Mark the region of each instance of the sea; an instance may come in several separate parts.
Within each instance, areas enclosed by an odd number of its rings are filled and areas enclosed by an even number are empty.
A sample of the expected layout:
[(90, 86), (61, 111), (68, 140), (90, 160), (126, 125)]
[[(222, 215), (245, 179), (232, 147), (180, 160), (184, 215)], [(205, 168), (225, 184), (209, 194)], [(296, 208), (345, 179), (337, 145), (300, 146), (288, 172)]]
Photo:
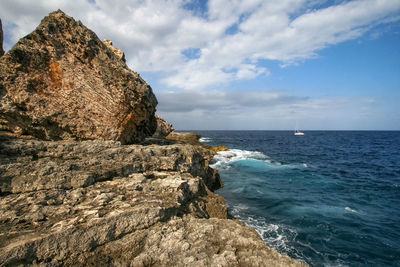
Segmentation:
[(217, 153), (211, 165), (219, 170), (224, 187), (216, 192), (224, 197), (227, 203), (229, 213), (249, 226), (254, 227), (264, 241), (279, 252), (300, 260), (312, 266), (400, 266), (400, 131), (305, 131), (305, 136), (295, 136), (293, 131), (196, 131), (202, 136), (200, 141), (207, 145), (226, 145), (230, 150)]

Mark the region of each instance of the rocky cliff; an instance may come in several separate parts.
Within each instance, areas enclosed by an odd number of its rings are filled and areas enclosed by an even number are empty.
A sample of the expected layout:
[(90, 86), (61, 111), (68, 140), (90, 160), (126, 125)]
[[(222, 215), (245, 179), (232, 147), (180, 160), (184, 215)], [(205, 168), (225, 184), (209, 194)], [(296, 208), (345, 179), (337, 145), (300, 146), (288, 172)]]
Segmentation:
[[(3, 126), (0, 130), (0, 266), (238, 266), (302, 266), (303, 264), (268, 247), (253, 229), (234, 219), (229, 219), (224, 199), (213, 192), (223, 186), (217, 171), (208, 166), (214, 152), (200, 144), (196, 133), (171, 133), (164, 139), (173, 126), (159, 118), (155, 119), (154, 110), (157, 102), (149, 86), (135, 73), (126, 67), (123, 54), (109, 42), (100, 42), (93, 32), (58, 10), (46, 17), (34, 32), (20, 40), (0, 61), (0, 122)], [(140, 144), (125, 144), (153, 134), (158, 120), (158, 138), (149, 137)]]
[(19, 40), (17, 44), (0, 59), (0, 114), (7, 123), (7, 127), (12, 131), (32, 135), (42, 139), (50, 140), (69, 139), (91, 139), (116, 140), (125, 143), (137, 142), (153, 134), (156, 128), (156, 120), (154, 116), (157, 101), (150, 86), (136, 73), (132, 71), (126, 66), (123, 55), (119, 54), (117, 49), (113, 48), (110, 42), (103, 43), (93, 32), (77, 21), (58, 10), (49, 14), (32, 33)]

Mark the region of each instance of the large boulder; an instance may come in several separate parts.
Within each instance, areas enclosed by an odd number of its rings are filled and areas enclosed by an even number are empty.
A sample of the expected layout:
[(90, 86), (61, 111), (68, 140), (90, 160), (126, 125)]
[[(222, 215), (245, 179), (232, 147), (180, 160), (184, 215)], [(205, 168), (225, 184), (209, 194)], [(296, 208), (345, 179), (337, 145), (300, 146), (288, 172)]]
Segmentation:
[(151, 88), (138, 74), (127, 67), (124, 57), (114, 52), (118, 49), (111, 49), (111, 44), (100, 41), (96, 34), (77, 21), (58, 10), (49, 14), (32, 33), (19, 40), (17, 44), (0, 59), (0, 122), (7, 124), (8, 129), (12, 131), (30, 135), (46, 140), (73, 139), (96, 139), (120, 141), (124, 143), (131, 143), (140, 141), (153, 134), (156, 128), (155, 109), (157, 102)]

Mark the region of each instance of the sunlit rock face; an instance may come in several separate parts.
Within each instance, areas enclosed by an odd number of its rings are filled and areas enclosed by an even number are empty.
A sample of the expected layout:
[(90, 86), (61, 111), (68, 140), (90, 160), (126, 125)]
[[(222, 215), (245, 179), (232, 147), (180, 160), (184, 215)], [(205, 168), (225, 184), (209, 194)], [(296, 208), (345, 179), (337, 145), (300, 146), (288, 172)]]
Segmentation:
[(2, 119), (8, 121), (8, 128), (13, 131), (31, 135), (46, 140), (69, 139), (94, 139), (113, 140), (129, 143), (140, 141), (154, 133), (157, 123), (154, 115), (157, 102), (151, 88), (138, 74), (127, 67), (122, 51), (111, 46), (111, 42), (102, 43), (96, 34), (77, 21), (58, 10), (49, 14), (32, 33), (19, 40), (17, 44), (0, 59), (0, 112)]
[(221, 186), (218, 174), (208, 166), (213, 153), (202, 146), (186, 144), (156, 145), (122, 145), (118, 142), (94, 140), (82, 141), (46, 141), (19, 138), (0, 134), (0, 266), (58, 266), (62, 265), (107, 266), (303, 266), (300, 262), (278, 253), (266, 245), (255, 230), (234, 219), (228, 219), (227, 208), (222, 197), (211, 192)]

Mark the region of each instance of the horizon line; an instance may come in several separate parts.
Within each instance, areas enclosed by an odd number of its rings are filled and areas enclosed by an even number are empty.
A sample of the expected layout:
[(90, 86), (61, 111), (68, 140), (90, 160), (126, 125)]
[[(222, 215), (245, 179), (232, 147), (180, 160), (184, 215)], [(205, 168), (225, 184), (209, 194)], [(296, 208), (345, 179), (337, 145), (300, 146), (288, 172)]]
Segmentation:
[[(289, 131), (294, 132), (294, 130), (282, 129), (278, 129), (270, 130), (272, 129), (266, 130), (268, 129), (263, 130), (247, 129), (175, 129), (174, 131), (184, 132), (203, 131)], [(316, 131), (353, 131), (372, 132), (389, 132), (389, 131), (393, 132), (400, 131), (400, 129), (394, 130), (393, 129), (383, 130), (367, 129), (369, 130), (364, 129), (360, 129), (344, 130), (343, 129), (325, 130), (320, 129), (314, 130), (303, 130), (303, 129), (300, 131), (304, 132), (309, 131), (307, 132)]]

